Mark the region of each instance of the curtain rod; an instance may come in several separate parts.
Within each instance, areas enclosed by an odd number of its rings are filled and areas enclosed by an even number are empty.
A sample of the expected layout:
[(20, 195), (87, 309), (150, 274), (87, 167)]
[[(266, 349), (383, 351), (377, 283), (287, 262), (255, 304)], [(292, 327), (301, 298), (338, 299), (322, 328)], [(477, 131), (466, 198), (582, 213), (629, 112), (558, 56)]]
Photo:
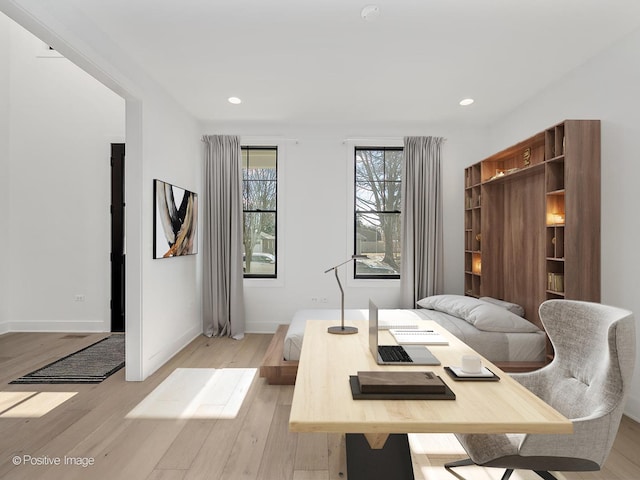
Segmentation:
[[(342, 139), (342, 143), (362, 141), (372, 142), (379, 141), (393, 141), (404, 142), (405, 135), (401, 137), (368, 137), (348, 138)], [(440, 137), (444, 143), (445, 140), (446, 142), (446, 138)], [(408, 135), (405, 137), (411, 137), (416, 135)]]
[[(260, 143), (269, 143), (269, 141), (283, 141), (292, 142), (298, 145), (299, 141), (297, 138), (289, 138), (281, 137), (273, 136), (275, 137), (265, 136), (258, 136), (246, 135), (245, 137), (253, 138), (256, 137), (262, 139), (266, 140), (265, 141)], [(203, 135), (201, 138), (201, 142), (206, 142), (205, 137), (209, 135)], [(236, 135), (241, 138), (242, 138), (242, 135)]]

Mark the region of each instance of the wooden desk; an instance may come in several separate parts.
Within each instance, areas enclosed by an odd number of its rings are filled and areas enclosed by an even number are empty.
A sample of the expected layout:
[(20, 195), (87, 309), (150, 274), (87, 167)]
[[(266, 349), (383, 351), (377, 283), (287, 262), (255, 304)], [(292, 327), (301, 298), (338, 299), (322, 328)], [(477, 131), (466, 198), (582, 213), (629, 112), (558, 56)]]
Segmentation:
[[(449, 345), (428, 347), (441, 362), (442, 366), (378, 366), (368, 348), (368, 321), (354, 321), (349, 323), (359, 328), (358, 335), (334, 335), (327, 333), (327, 321), (307, 321), (290, 414), (289, 428), (293, 432), (313, 432), (363, 434), (372, 450), (372, 456), (388, 447), (393, 448), (387, 441), (391, 434), (421, 433), (572, 433), (572, 423), (567, 419), (484, 358), (482, 363), (502, 378), (499, 382), (455, 382), (443, 371), (443, 366), (459, 366), (462, 354), (476, 354), (471, 348), (434, 322), (421, 320), (419, 326), (436, 330), (449, 339)], [(353, 400), (347, 379), (361, 370), (418, 370), (433, 371), (443, 379), (456, 394), (456, 400)], [(347, 435), (347, 458), (349, 479), (357, 478), (361, 468), (356, 469), (349, 457), (355, 455), (349, 451), (349, 435)], [(362, 478), (386, 478), (374, 465), (370, 472), (362, 474)], [(381, 343), (394, 344), (393, 338), (387, 331), (380, 331)], [(394, 466), (394, 478), (401, 478)], [(408, 451), (401, 454), (405, 463)], [(362, 452), (358, 452), (359, 461), (363, 462)], [(389, 465), (391, 461), (388, 457), (382, 464)], [(402, 435), (398, 441), (404, 445)]]

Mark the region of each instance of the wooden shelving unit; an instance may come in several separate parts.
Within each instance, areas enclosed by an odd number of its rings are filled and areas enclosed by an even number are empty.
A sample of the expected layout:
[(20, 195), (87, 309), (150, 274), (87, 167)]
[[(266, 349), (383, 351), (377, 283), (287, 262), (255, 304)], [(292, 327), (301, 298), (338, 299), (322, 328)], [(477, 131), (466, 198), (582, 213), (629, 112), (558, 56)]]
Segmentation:
[(473, 295), (479, 291), (481, 283), (482, 260), (481, 255), (481, 208), (482, 204), (481, 189), (481, 165), (477, 164), (465, 169), (465, 292), (469, 295)]
[(558, 298), (600, 301), (600, 122), (596, 120), (566, 120), (485, 159), (465, 169), (465, 294), (472, 296), (493, 296), (523, 305), (528, 319), (539, 325), (538, 306), (547, 299)]

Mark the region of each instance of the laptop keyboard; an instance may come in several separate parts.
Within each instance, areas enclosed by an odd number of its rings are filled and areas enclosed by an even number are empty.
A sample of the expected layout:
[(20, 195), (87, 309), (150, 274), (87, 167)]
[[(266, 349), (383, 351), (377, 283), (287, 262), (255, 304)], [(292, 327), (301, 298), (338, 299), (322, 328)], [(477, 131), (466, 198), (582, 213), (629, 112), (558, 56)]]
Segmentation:
[(402, 346), (394, 345), (386, 345), (384, 346), (378, 346), (378, 350), (381, 357), (383, 361), (388, 362), (414, 362)]

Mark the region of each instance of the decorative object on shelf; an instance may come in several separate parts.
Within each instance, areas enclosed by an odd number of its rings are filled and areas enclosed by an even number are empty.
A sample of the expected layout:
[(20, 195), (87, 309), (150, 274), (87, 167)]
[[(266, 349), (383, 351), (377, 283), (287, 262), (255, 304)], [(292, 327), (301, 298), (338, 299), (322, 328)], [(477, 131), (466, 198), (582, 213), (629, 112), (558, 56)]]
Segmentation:
[(481, 274), (481, 259), (478, 255), (478, 257), (475, 257), (473, 263), (472, 267), (472, 271), (473, 273), (478, 275)]
[(489, 179), (489, 180), (493, 180), (499, 178), (509, 175), (519, 170), (519, 168), (518, 167), (514, 167), (506, 170), (498, 169), (496, 169), (496, 174)]
[(480, 245), (481, 241), (481, 235), (482, 237), (481, 233), (478, 233), (475, 238), (476, 238), (476, 240)]
[(549, 213), (547, 219), (547, 224), (551, 226), (560, 225), (564, 225), (565, 221), (565, 217), (564, 213), (560, 212), (552, 212), (554, 213)]
[(529, 166), (531, 162), (531, 148), (529, 147), (530, 148), (526, 148), (523, 153), (523, 158), (524, 166)]
[(353, 260), (361, 259), (365, 259), (369, 258), (365, 255), (352, 255), (349, 259), (339, 264), (328, 269), (324, 272), (325, 274), (333, 270), (341, 293), (341, 326), (332, 326), (327, 329), (328, 332), (334, 334), (354, 334), (358, 332), (357, 327), (347, 326), (344, 325), (344, 291), (338, 276), (338, 268), (343, 265)]
[(197, 253), (197, 233), (198, 203), (197, 194), (157, 179), (154, 182), (154, 228), (153, 258), (163, 258), (195, 254)]

